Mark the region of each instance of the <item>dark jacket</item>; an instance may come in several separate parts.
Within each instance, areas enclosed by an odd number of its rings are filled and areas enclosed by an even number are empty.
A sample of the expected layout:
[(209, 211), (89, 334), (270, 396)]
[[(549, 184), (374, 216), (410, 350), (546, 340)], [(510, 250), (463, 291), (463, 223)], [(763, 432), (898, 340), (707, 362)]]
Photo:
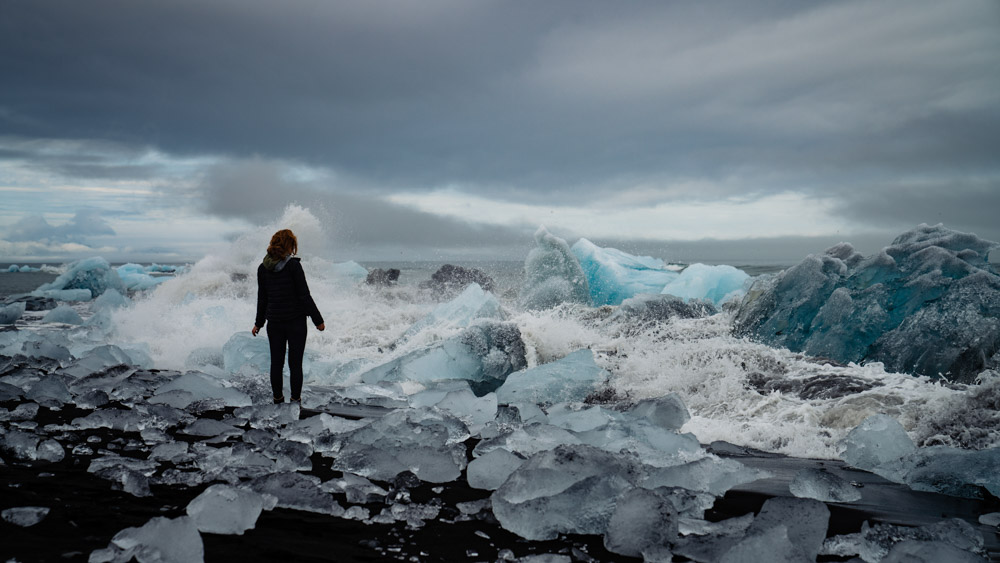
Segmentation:
[(265, 321), (277, 322), (295, 320), (309, 315), (316, 326), (325, 323), (310, 294), (299, 258), (292, 257), (278, 262), (267, 258), (258, 268), (257, 274), (258, 284), (258, 294), (255, 326), (263, 328)]

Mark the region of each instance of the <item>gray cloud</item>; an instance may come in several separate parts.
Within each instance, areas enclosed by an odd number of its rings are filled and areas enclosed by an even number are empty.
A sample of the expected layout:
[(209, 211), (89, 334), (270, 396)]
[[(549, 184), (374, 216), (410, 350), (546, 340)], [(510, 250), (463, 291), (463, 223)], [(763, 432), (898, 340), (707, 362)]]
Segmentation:
[(23, 217), (9, 229), (4, 238), (12, 242), (39, 241), (47, 243), (70, 242), (82, 242), (86, 239), (93, 236), (114, 235), (115, 231), (110, 226), (102, 217), (102, 211), (93, 209), (84, 209), (78, 211), (68, 222), (62, 225), (54, 226), (47, 222), (43, 216), (39, 215)]
[[(487, 227), (408, 210), (380, 199), (384, 194), (448, 187), (498, 198), (551, 205), (611, 197), (636, 186), (653, 186), (644, 204), (737, 196), (752, 198), (789, 190), (827, 199), (864, 234), (937, 221), (999, 240), (1000, 228), (988, 215), (998, 205), (1000, 121), (1000, 5), (989, 0), (807, 3), (781, 1), (696, 3), (563, 1), (524, 3), (452, 0), (350, 2), (235, 0), (138, 3), (122, 0), (5, 3), (0, 18), (0, 129), (17, 139), (80, 139), (98, 147), (52, 153), (6, 143), (0, 156), (68, 177), (148, 180), (170, 187), (170, 169), (137, 158), (152, 147), (173, 156), (211, 156), (225, 163), (208, 171), (195, 192), (207, 212), (224, 217), (271, 218), (289, 201), (326, 210), (340, 237), (355, 244), (448, 247), (518, 244), (530, 229)], [(293, 179), (280, 162), (300, 162), (329, 172), (329, 179)]]
[(325, 222), (327, 230), (342, 248), (371, 250), (391, 248), (405, 249), (412, 260), (415, 251), (422, 251), (422, 258), (432, 257), (435, 251), (453, 254), (458, 250), (508, 252), (517, 248), (528, 248), (533, 244), (529, 225), (522, 228), (478, 224), (434, 215), (361, 194), (344, 192), (329, 184), (336, 182), (331, 178), (304, 180), (293, 178), (294, 170), (284, 163), (257, 159), (221, 163), (210, 168), (194, 192), (206, 213), (222, 217), (234, 217), (259, 222), (273, 220), (287, 205), (297, 204), (308, 208)]

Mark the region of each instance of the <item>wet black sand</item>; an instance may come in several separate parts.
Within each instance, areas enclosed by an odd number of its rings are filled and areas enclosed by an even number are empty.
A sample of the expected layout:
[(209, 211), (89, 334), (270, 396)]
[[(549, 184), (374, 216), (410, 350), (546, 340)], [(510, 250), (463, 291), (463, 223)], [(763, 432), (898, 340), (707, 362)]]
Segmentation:
[[(445, 485), (421, 484), (407, 489), (412, 502), (441, 505), (439, 517), (414, 530), (404, 523), (367, 525), (357, 521), (282, 508), (263, 512), (254, 528), (241, 536), (202, 534), (206, 561), (496, 561), (508, 549), (513, 556), (552, 553), (568, 555), (575, 561), (618, 561), (626, 559), (605, 551), (599, 536), (565, 536), (550, 542), (528, 542), (501, 528), (487, 511), (461, 522), (457, 503), (489, 498), (489, 492), (472, 489), (462, 479)], [(123, 528), (144, 525), (152, 516), (181, 517), (188, 503), (207, 487), (151, 486), (152, 497), (140, 498), (112, 489), (111, 483), (86, 472), (92, 456), (71, 455), (72, 446), (96, 435), (101, 440), (89, 446), (144, 458), (146, 453), (125, 451), (123, 444), (139, 434), (102, 430), (70, 431), (58, 436), (68, 454), (61, 463), (17, 462), (5, 454), (0, 469), (0, 509), (21, 506), (50, 506), (51, 513), (37, 525), (25, 529), (0, 520), (0, 559), (23, 561), (86, 561), (92, 550), (106, 547), (112, 537)], [(1000, 543), (994, 529), (978, 524), (978, 515), (1000, 511), (998, 499), (972, 500), (914, 491), (866, 472), (850, 469), (839, 462), (791, 458), (713, 443), (712, 451), (773, 473), (774, 477), (732, 489), (705, 516), (714, 521), (758, 511), (768, 498), (788, 495), (788, 484), (797, 470), (820, 467), (863, 485), (863, 499), (855, 503), (827, 503), (832, 513), (828, 535), (857, 532), (865, 520), (915, 526), (957, 516), (970, 522), (983, 533), (991, 559), (1000, 561)], [(89, 412), (71, 408), (54, 411), (42, 407), (36, 419), (41, 425), (66, 422)], [(326, 480), (340, 474), (330, 469), (330, 460), (315, 454), (312, 474)], [(379, 502), (366, 505), (374, 516), (387, 505)], [(403, 487), (380, 483), (394, 495)], [(349, 506), (343, 494), (333, 496), (343, 506)], [(11, 410), (15, 404), (2, 404)]]

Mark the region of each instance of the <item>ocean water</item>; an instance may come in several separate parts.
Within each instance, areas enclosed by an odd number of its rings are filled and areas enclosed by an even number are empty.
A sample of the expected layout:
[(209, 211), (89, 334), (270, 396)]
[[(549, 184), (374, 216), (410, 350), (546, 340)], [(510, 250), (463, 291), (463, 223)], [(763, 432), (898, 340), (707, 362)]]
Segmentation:
[[(718, 440), (798, 457), (839, 458), (846, 434), (868, 416), (882, 412), (898, 419), (919, 445), (941, 444), (977, 448), (1000, 446), (994, 404), (1000, 388), (996, 381), (968, 387), (884, 370), (880, 363), (840, 365), (731, 336), (733, 313), (728, 310), (707, 318), (645, 324), (616, 318), (609, 307), (595, 308), (566, 304), (547, 311), (521, 311), (515, 302), (524, 270), (521, 262), (460, 262), (487, 272), (497, 283), (495, 294), (521, 332), (527, 351), (529, 367), (553, 361), (583, 347), (594, 350), (597, 362), (611, 373), (610, 387), (616, 399), (632, 401), (678, 393), (693, 416), (682, 430), (693, 433), (703, 444)], [(256, 290), (255, 271), (270, 235), (279, 226), (292, 228), (299, 236), (302, 261), (312, 293), (326, 321), (327, 331), (309, 331), (306, 385), (353, 385), (358, 377), (333, 368), (346, 365), (373, 366), (453, 335), (458, 329), (434, 328), (396, 345), (404, 332), (438, 305), (442, 297), (419, 287), (442, 264), (429, 262), (364, 262), (364, 266), (401, 269), (400, 284), (378, 289), (338, 275), (334, 260), (325, 258), (335, 246), (309, 211), (293, 207), (279, 220), (240, 237), (222, 254), (206, 256), (150, 291), (134, 295), (131, 305), (114, 313), (110, 329), (95, 336), (107, 343), (145, 351), (158, 369), (191, 370), (190, 358), (205, 350), (218, 354), (235, 333), (249, 333), (254, 321)], [(0, 294), (28, 291), (53, 278), (55, 273), (0, 274)], [(758, 265), (745, 268), (753, 275), (778, 271), (781, 265)], [(18, 322), (37, 325), (41, 316), (35, 313)], [(73, 306), (85, 317), (91, 315), (87, 303)]]

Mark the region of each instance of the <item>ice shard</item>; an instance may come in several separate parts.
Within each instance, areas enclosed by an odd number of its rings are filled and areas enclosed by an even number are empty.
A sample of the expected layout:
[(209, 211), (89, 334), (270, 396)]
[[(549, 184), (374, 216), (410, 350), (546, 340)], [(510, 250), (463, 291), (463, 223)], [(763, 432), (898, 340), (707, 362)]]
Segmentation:
[(497, 390), (497, 397), (500, 404), (536, 403), (552, 403), (581, 401), (607, 381), (608, 372), (596, 364), (592, 350), (581, 349), (567, 355), (562, 359), (508, 375), (505, 382)]

